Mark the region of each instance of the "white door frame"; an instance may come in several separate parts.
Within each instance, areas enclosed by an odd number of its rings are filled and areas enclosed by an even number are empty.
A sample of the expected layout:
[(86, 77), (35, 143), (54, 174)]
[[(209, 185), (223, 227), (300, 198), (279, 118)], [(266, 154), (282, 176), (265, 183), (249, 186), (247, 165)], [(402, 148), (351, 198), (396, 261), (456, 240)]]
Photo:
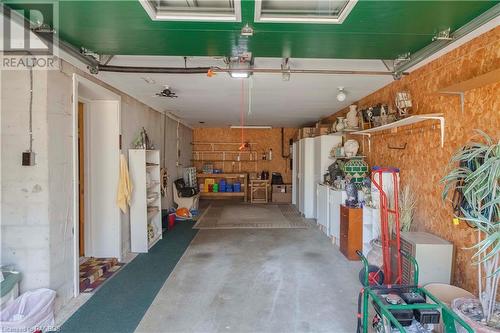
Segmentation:
[[(73, 115), (72, 142), (72, 153), (73, 173), (72, 177), (73, 185), (73, 255), (74, 259), (73, 263), (74, 279), (74, 297), (78, 296), (80, 292), (79, 287), (79, 165), (78, 142), (78, 102), (84, 102), (88, 105), (92, 100), (92, 98), (79, 96), (79, 86), (85, 86), (86, 91), (90, 91), (97, 96), (95, 100), (109, 100), (117, 102), (119, 118), (121, 113), (121, 97), (117, 94), (77, 74), (73, 74), (72, 117)], [(121, 233), (122, 233), (120, 220), (118, 233), (119, 241), (119, 249), (115, 249), (119, 255), (117, 259), (121, 260)], [(121, 122), (118, 118), (118, 133), (121, 134)], [(87, 212), (89, 206), (85, 203), (85, 216), (89, 216)], [(85, 142), (88, 139), (86, 135)], [(86, 185), (88, 180), (86, 176)]]

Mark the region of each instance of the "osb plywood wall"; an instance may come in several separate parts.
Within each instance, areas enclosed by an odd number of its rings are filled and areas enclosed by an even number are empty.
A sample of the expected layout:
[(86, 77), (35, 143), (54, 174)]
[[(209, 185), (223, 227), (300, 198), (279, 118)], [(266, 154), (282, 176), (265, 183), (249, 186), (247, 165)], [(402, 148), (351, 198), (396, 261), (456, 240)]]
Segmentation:
[[(392, 104), (397, 91), (406, 90), (411, 93), (414, 106), (413, 114), (443, 113), (445, 117), (445, 139), (444, 148), (440, 147), (439, 127), (432, 129), (432, 122), (421, 123), (409, 130), (404, 128), (396, 133), (385, 133), (373, 137), (371, 153), (365, 151), (370, 165), (396, 166), (401, 169), (401, 183), (410, 185), (418, 199), (415, 220), (416, 230), (432, 232), (454, 243), (456, 250), (456, 261), (452, 283), (476, 293), (476, 268), (470, 264), (472, 251), (464, 249), (473, 245), (477, 235), (465, 225), (453, 226), (452, 221), (453, 214), (449, 203), (444, 204), (441, 199), (442, 186), (438, 182), (444, 174), (449, 160), (453, 152), (472, 138), (474, 129), (480, 129), (493, 136), (496, 140), (500, 140), (500, 83), (493, 83), (465, 92), (465, 110), (461, 113), (459, 97), (439, 94), (440, 89), (500, 68), (500, 27), (497, 27), (413, 72), (408, 76), (387, 86), (364, 98), (357, 103), (362, 108), (379, 103)], [(388, 149), (388, 145), (399, 146), (407, 143), (407, 148), (403, 150)], [(334, 119), (337, 114), (329, 118)]]
[[(291, 183), (291, 178), (290, 159), (282, 157), (282, 147), (281, 128), (274, 128), (272, 129), (245, 129), (243, 133), (243, 141), (252, 143), (252, 150), (256, 151), (257, 163), (251, 162), (241, 162), (241, 171), (254, 172), (260, 172), (264, 170), (271, 172), (280, 172), (285, 183)], [(241, 141), (241, 129), (217, 128), (199, 128), (193, 130), (193, 142), (214, 143), (237, 143), (235, 144), (217, 145), (214, 150), (226, 150), (228, 151), (238, 149), (238, 145)], [(295, 136), (298, 130), (293, 128), (284, 128), (283, 151), (284, 155), (288, 157), (289, 151), (289, 140)], [(233, 172), (233, 166), (231, 162), (215, 162), (214, 166), (218, 168), (224, 168), (224, 172)], [(264, 151), (268, 152), (270, 148), (273, 152), (273, 157), (271, 161), (263, 161), (261, 156)], [(207, 150), (211, 148), (207, 145), (194, 145), (193, 152), (197, 150)], [(227, 154), (226, 159), (236, 159), (235, 154)], [(239, 162), (234, 162), (234, 171), (239, 171)], [(197, 162), (195, 166), (201, 169), (202, 163)], [(241, 159), (248, 159), (248, 155), (243, 154)], [(213, 160), (221, 158), (214, 155)]]

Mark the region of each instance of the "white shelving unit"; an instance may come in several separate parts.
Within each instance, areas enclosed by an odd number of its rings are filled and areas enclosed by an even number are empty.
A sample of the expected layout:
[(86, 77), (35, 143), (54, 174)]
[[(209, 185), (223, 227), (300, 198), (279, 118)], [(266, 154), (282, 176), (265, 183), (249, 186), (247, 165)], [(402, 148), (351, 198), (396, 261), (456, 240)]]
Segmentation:
[[(158, 241), (162, 238), (161, 204), (160, 185), (160, 154), (158, 150), (129, 149), (129, 171), (133, 187), (132, 198), (130, 208), (131, 242), (131, 252), (145, 253)], [(151, 224), (154, 232), (154, 236), (150, 238), (148, 230)]]
[(369, 151), (371, 151), (371, 135), (374, 133), (386, 130), (393, 129), (429, 120), (434, 120), (439, 121), (440, 125), (440, 132), (441, 136), (440, 141), (442, 148), (444, 145), (444, 141), (445, 133), (444, 135), (445, 125), (445, 119), (442, 113), (432, 113), (434, 114), (429, 114), (413, 115), (391, 123), (384, 125), (372, 128), (359, 131), (352, 132), (349, 134), (363, 135), (368, 137)]

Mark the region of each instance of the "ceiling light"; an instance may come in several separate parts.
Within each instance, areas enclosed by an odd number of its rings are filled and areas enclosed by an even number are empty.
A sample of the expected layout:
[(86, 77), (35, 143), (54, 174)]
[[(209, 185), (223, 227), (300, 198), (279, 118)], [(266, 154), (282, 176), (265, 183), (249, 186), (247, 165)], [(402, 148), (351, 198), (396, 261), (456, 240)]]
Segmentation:
[(228, 65), (229, 69), (229, 73), (232, 78), (248, 78), (252, 73), (253, 60), (250, 52), (247, 54), (243, 54), (237, 57), (229, 58)]
[(171, 88), (168, 86), (164, 86), (164, 88), (158, 93), (156, 93), (156, 96), (161, 97), (176, 98), (178, 97), (175, 92), (173, 92)]
[(341, 102), (345, 101), (347, 96), (345, 92), (343, 87), (339, 87), (338, 89), (338, 93), (336, 97), (339, 102)]
[(249, 72), (237, 72), (231, 71), (230, 74), (232, 78), (248, 78), (250, 74)]
[(229, 127), (231, 128), (229, 129), (272, 129), (272, 126), (261, 126), (247, 125), (243, 126), (239, 125), (233, 125)]

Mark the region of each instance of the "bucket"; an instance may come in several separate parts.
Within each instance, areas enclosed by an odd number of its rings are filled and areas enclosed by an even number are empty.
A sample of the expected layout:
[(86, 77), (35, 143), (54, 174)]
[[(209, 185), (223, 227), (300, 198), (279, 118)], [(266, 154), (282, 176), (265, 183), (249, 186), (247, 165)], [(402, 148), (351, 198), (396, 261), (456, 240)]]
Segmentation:
[(167, 225), (168, 230), (174, 229), (172, 228), (174, 227), (176, 218), (175, 214), (169, 214), (168, 219), (168, 227)]

